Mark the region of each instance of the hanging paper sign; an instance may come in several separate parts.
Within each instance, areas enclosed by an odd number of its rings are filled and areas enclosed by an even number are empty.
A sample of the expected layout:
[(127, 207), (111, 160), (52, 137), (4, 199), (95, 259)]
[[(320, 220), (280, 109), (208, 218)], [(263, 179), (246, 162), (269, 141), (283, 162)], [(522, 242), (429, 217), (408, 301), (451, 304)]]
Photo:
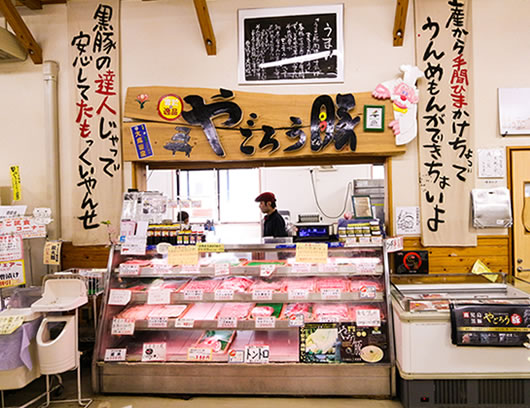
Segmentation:
[(388, 253), (396, 252), (402, 250), (403, 250), (404, 241), (402, 236), (398, 236), (400, 237), (394, 237), (385, 239), (385, 246)]
[(237, 318), (233, 317), (222, 317), (218, 318), (218, 328), (237, 328)]
[(154, 304), (170, 304), (171, 302), (171, 290), (169, 289), (151, 289), (153, 290), (148, 290), (148, 293), (147, 304), (151, 305)]
[(0, 205), (0, 218), (4, 218), (23, 217), (26, 211), (27, 207), (26, 205)]
[(356, 323), (358, 327), (376, 327), (381, 326), (381, 317), (379, 309), (356, 309)]
[(62, 241), (49, 241), (45, 243), (43, 258), (43, 263), (47, 265), (60, 265), (61, 257), (61, 253)]
[(133, 335), (135, 328), (135, 321), (130, 319), (114, 318), (112, 319), (111, 333), (113, 335)]
[(257, 289), (252, 292), (252, 300), (272, 300), (273, 293), (273, 289)]
[(158, 361), (166, 361), (166, 343), (163, 342), (159, 343), (143, 343), (143, 349), (141, 361), (143, 362)]
[(328, 247), (326, 243), (296, 243), (296, 262), (301, 263), (316, 264), (327, 263), (328, 257)]
[(254, 364), (265, 364), (269, 363), (270, 351), (268, 345), (246, 345), (245, 348), (245, 363)]
[(224, 252), (224, 244), (218, 243), (198, 243), (197, 245), (199, 253), (213, 253), (211, 252), (219, 253)]
[(111, 349), (106, 349), (105, 352), (104, 361), (106, 362), (110, 362), (125, 361), (126, 359), (126, 353), (127, 349), (125, 348), (113, 348)]
[(136, 264), (131, 264), (123, 263), (119, 265), (119, 275), (122, 276), (131, 276), (139, 275), (140, 273), (140, 265)]
[(40, 238), (46, 236), (46, 225), (39, 225), (35, 223), (33, 217), (15, 217), (13, 218), (8, 218), (0, 219), (0, 235), (7, 234), (13, 234), (20, 235), (23, 239), (34, 238)]
[(0, 316), (0, 335), (8, 335), (12, 333), (20, 327), (24, 322), (24, 316)]
[(13, 197), (13, 201), (20, 201), (21, 199), (21, 191), (20, 172), (18, 164), (13, 166), (10, 166), (10, 170), (12, 185)]
[(230, 264), (226, 263), (221, 263), (219, 264), (215, 264), (214, 267), (214, 272), (215, 276), (225, 276), (230, 274)]
[(168, 264), (173, 265), (198, 265), (199, 254), (198, 249), (196, 245), (179, 245), (168, 248)]
[(154, 317), (149, 317), (148, 320), (148, 328), (167, 328), (168, 326), (168, 317), (156, 316)]
[(110, 305), (119, 305), (123, 306), (128, 304), (131, 300), (132, 292), (131, 290), (123, 289), (111, 289), (110, 291), (108, 303)]
[(0, 288), (16, 286), (25, 284), (25, 277), (24, 260), (15, 260), (17, 261), (0, 262)]
[(226, 301), (233, 300), (234, 296), (234, 290), (230, 289), (216, 289), (214, 293), (214, 297), (216, 301)]
[(23, 259), (23, 246), (22, 237), (19, 235), (0, 235), (0, 261), (7, 261), (18, 260)]
[(270, 328), (275, 328), (276, 318), (273, 316), (257, 316), (255, 320), (255, 328), (263, 328), (261, 329)]
[(260, 265), (260, 276), (263, 277), (269, 277), (273, 274), (276, 269), (276, 265), (268, 264), (264, 264), (266, 265)]
[(208, 361), (212, 360), (213, 352), (212, 348), (208, 348), (190, 347), (188, 350), (187, 356), (187, 360), (192, 361)]

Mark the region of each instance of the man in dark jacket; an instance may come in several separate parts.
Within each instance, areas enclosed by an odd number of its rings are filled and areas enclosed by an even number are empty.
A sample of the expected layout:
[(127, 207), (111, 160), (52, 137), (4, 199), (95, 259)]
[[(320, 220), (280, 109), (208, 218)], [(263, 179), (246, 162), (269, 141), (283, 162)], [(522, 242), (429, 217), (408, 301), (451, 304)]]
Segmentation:
[(272, 192), (265, 192), (256, 197), (255, 201), (259, 203), (260, 210), (265, 214), (264, 225), (264, 236), (281, 237), (286, 237), (287, 235), (284, 218), (276, 211), (276, 198)]

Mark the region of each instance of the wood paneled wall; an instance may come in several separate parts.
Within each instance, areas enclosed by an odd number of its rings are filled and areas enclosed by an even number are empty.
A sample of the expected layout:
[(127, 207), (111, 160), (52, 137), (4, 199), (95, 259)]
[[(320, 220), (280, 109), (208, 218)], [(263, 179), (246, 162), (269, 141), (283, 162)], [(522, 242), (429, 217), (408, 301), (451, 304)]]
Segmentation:
[(110, 249), (110, 247), (105, 245), (89, 246), (75, 246), (70, 242), (64, 242), (62, 246), (61, 259), (61, 267), (63, 271), (70, 268), (106, 268), (107, 266)]

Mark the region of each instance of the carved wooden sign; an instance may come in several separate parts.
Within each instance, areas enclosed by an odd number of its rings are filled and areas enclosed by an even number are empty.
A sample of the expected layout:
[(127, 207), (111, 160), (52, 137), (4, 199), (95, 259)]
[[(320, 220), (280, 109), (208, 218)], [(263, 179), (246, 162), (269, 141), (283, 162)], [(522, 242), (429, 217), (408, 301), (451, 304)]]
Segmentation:
[[(127, 89), (124, 116), (133, 120), (123, 122), (123, 156), (125, 161), (181, 161), (204, 162), (268, 160), (323, 156), (347, 155), (352, 156), (386, 156), (404, 153), (405, 146), (396, 146), (394, 136), (387, 124), (393, 119), (390, 102), (375, 100), (369, 92), (356, 94), (282, 95), (243, 92), (219, 89), (158, 87), (132, 87)], [(363, 126), (363, 105), (379, 105), (388, 112), (384, 117), (383, 131), (364, 131)]]

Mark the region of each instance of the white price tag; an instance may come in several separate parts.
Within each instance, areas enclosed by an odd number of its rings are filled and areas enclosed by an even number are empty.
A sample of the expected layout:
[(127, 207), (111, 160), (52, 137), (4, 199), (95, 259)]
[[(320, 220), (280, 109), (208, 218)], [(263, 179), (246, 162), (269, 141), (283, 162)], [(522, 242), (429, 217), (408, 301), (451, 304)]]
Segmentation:
[(264, 364), (269, 363), (270, 350), (268, 345), (255, 346), (253, 345), (245, 346), (245, 363)]
[(156, 317), (149, 317), (148, 320), (148, 328), (167, 328), (168, 326), (168, 317), (154, 316)]
[(146, 237), (129, 236), (125, 238), (125, 242), (121, 246), (120, 253), (123, 255), (146, 255)]
[(172, 265), (166, 264), (154, 264), (153, 269), (154, 274), (157, 275), (161, 275), (168, 274), (172, 272)]
[(260, 265), (260, 276), (265, 277), (269, 277), (273, 274), (276, 269), (276, 265), (270, 264), (266, 265)]
[(194, 326), (194, 320), (192, 319), (187, 319), (183, 318), (185, 319), (176, 319), (175, 322), (175, 327), (178, 328), (193, 328)]
[(363, 298), (370, 299), (374, 299), (376, 296), (376, 286), (372, 285), (362, 285), (359, 290), (359, 294), (360, 298), (365, 299)]
[(371, 242), (371, 237), (359, 237), (359, 243), (362, 244), (370, 244)]
[(343, 246), (348, 247), (353, 247), (357, 246), (357, 238), (353, 237), (355, 238), (346, 238), (345, 245)]
[(140, 271), (140, 266), (137, 264), (120, 264), (119, 269), (119, 275), (122, 276), (130, 276), (139, 275)]
[(289, 327), (303, 327), (304, 325), (304, 315), (302, 314), (294, 314), (289, 317)]
[(388, 253), (394, 252), (398, 251), (403, 250), (404, 242), (402, 235), (401, 237), (394, 237), (385, 239), (385, 246)]
[(200, 272), (200, 266), (198, 265), (182, 265), (181, 268), (181, 274), (199, 274)]
[(130, 290), (122, 289), (111, 289), (110, 291), (108, 303), (110, 305), (127, 305), (131, 299), (132, 293)]
[(338, 266), (334, 263), (327, 263), (323, 264), (318, 264), (318, 271), (322, 273), (334, 273), (338, 272)]
[(288, 299), (291, 300), (306, 300), (308, 297), (308, 290), (306, 289), (289, 289), (288, 292)]
[(135, 321), (130, 319), (113, 318), (112, 322), (111, 331), (111, 335), (133, 335), (135, 327)]
[(255, 320), (255, 327), (258, 328), (275, 328), (276, 317), (272, 316), (257, 316)]
[(230, 289), (216, 289), (214, 293), (214, 297), (216, 301), (222, 301), (233, 300), (234, 296), (234, 290)]
[(233, 317), (222, 317), (218, 318), (218, 328), (237, 328), (237, 318)]
[(108, 362), (117, 361), (125, 361), (126, 359), (126, 348), (121, 348), (119, 349), (106, 349), (105, 352), (104, 361)]
[(382, 242), (382, 237), (380, 236), (372, 236), (371, 239), (371, 243), (376, 244), (381, 244)]
[(327, 300), (340, 300), (342, 295), (341, 289), (337, 288), (324, 288), (322, 289), (321, 290), (321, 295), (322, 299)]
[(171, 302), (171, 290), (169, 289), (153, 289), (148, 291), (147, 304), (151, 305), (162, 304), (170, 304)]
[(340, 320), (338, 316), (326, 316), (319, 320), (319, 321), (323, 323), (336, 323), (340, 322)]
[(212, 348), (208, 348), (190, 347), (189, 349), (188, 347), (187, 359), (193, 361), (207, 361), (212, 360), (213, 351)]
[(184, 299), (186, 300), (190, 300), (199, 301), (203, 300), (203, 290), (201, 289), (187, 289), (185, 290), (184, 291)]
[(166, 343), (164, 342), (162, 343), (144, 343), (143, 345), (142, 362), (157, 361), (166, 361)]
[(291, 271), (292, 273), (299, 274), (310, 273), (311, 271), (311, 267), (312, 265), (308, 263), (294, 263), (292, 266)]
[(215, 264), (214, 266), (214, 270), (215, 276), (225, 276), (230, 274), (230, 264), (228, 263), (221, 263), (219, 264)]
[(379, 309), (356, 309), (356, 323), (358, 327), (377, 327), (381, 326), (381, 317)]
[(356, 265), (356, 272), (359, 274), (372, 274), (376, 272), (376, 264), (372, 262), (368, 262), (362, 261)]
[(259, 290), (254, 290), (252, 293), (252, 300), (272, 300), (273, 293), (273, 289), (257, 289)]
[(245, 354), (243, 350), (230, 350), (228, 353), (228, 363), (243, 363), (244, 361), (244, 356)]

